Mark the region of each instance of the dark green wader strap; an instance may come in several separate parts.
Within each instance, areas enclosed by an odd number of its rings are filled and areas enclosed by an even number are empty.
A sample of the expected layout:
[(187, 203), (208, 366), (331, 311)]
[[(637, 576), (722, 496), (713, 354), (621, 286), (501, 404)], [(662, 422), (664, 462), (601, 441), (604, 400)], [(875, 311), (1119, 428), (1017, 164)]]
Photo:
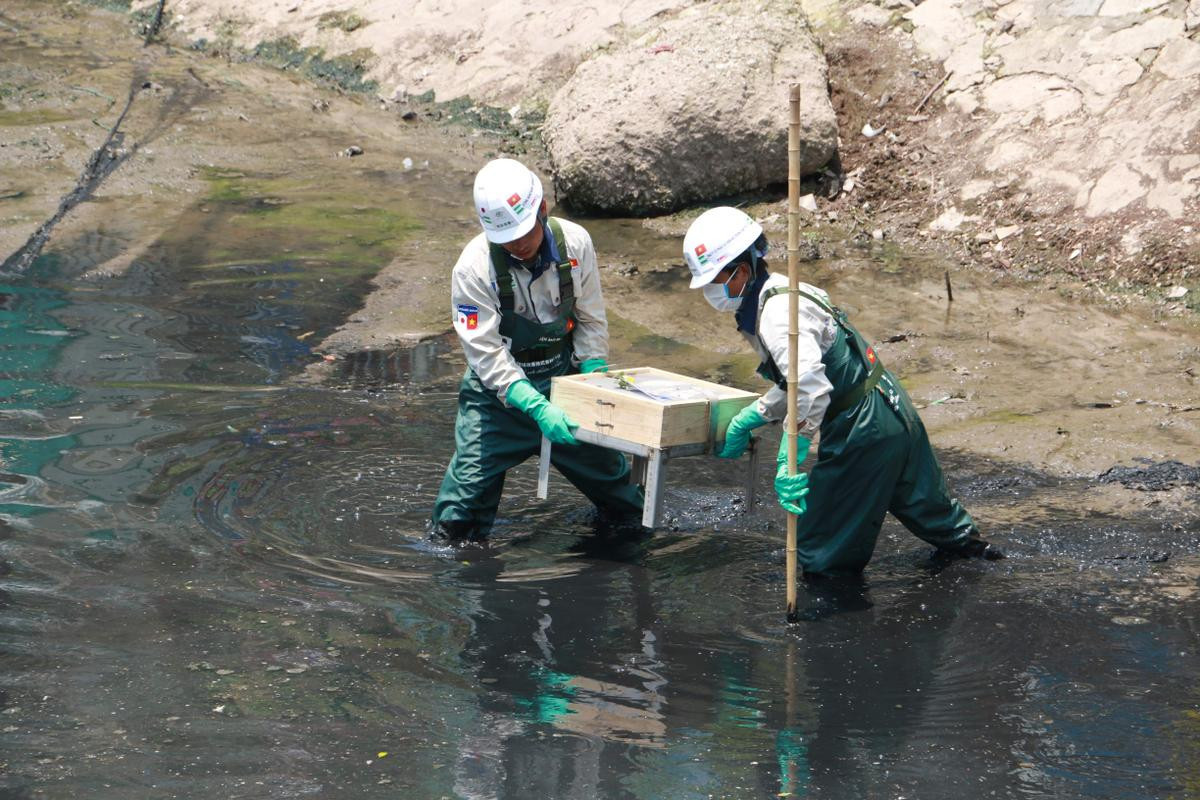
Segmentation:
[[(883, 366), (870, 346), (863, 341), (857, 331), (847, 324), (844, 312), (801, 290), (797, 290), (798, 294), (830, 314), (845, 336), (862, 358), (869, 373), (865, 379), (831, 401), (826, 413), (826, 418), (831, 419), (846, 410), (854, 406), (876, 388), (884, 371)], [(787, 381), (769, 356), (758, 368), (758, 373), (783, 389), (787, 389)], [(763, 293), (759, 308), (759, 321), (766, 301), (777, 294), (787, 294), (789, 290), (783, 287), (775, 287)], [(765, 352), (771, 353), (756, 330), (756, 336)]]
[(492, 265), (496, 275), (496, 287), (500, 301), (501, 320), (499, 329), (500, 335), (512, 342), (512, 355), (520, 365), (562, 374), (555, 361), (561, 357), (568, 346), (575, 323), (574, 316), (575, 298), (574, 283), (571, 276), (572, 262), (567, 251), (565, 238), (558, 218), (551, 217), (546, 220), (551, 236), (552, 251), (557, 258), (556, 267), (559, 280), (560, 302), (559, 319), (548, 325), (558, 330), (542, 333), (535, 342), (522, 341), (518, 333), (519, 322), (514, 311), (514, 296), (513, 281), (509, 266), (509, 254), (502, 246), (489, 242), (489, 251)]

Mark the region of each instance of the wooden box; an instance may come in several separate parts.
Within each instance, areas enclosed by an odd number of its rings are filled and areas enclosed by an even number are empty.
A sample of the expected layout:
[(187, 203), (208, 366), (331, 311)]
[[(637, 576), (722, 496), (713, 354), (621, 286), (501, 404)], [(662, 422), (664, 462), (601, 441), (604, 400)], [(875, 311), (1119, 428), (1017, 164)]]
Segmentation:
[(551, 401), (562, 409), (581, 429), (654, 448), (665, 448), (679, 445), (710, 444), (724, 439), (727, 426), (736, 413), (760, 396), (754, 393), (650, 367), (641, 367), (558, 377), (552, 380)]

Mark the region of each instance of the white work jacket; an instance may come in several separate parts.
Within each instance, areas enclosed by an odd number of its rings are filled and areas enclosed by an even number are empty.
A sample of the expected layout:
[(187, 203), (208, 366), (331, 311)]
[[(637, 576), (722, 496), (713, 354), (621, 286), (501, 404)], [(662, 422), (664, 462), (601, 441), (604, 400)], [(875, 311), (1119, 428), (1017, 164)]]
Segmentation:
[[(797, 390), (797, 424), (799, 432), (810, 437), (818, 430), (828, 407), (833, 387), (826, 376), (822, 357), (835, 342), (838, 328), (833, 316), (801, 295), (798, 304)], [(788, 332), (789, 302), (786, 294), (779, 294), (769, 299), (761, 308), (757, 320), (758, 336), (740, 331), (761, 358), (773, 360), (782, 375), (788, 375)], [(759, 413), (768, 421), (779, 421), (785, 418), (787, 411), (787, 390), (773, 385), (757, 402)], [(771, 274), (763, 284), (762, 293), (776, 287), (787, 288), (788, 280), (785, 275)], [(799, 283), (800, 290), (828, 302), (828, 295), (822, 290), (805, 283)], [(760, 302), (763, 295), (755, 299)]]
[[(510, 352), (509, 343), (500, 334), (500, 298), (485, 236), (482, 232), (465, 246), (452, 270), (451, 283), (451, 312), (455, 330), (461, 341), (468, 364), (486, 388), (496, 391), (501, 401), (505, 403), (509, 386), (527, 376)], [(594, 247), (588, 232), (581, 225), (559, 218), (567, 252), (558, 255), (572, 260), (571, 274), (575, 296), (573, 344), (573, 363), (578, 364), (589, 358), (608, 358), (608, 330)], [(513, 312), (534, 322), (549, 323), (558, 319), (561, 301), (558, 270), (551, 264), (533, 281), (529, 271), (510, 262), (509, 269), (513, 286)]]

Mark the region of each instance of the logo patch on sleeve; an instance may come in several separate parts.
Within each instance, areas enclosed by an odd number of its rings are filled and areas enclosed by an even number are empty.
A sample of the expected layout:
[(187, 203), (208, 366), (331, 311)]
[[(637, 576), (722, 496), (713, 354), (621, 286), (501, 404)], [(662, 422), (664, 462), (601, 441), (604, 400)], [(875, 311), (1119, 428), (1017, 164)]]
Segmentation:
[(456, 321), (457, 325), (468, 330), (475, 330), (478, 326), (478, 306), (463, 304), (458, 304)]

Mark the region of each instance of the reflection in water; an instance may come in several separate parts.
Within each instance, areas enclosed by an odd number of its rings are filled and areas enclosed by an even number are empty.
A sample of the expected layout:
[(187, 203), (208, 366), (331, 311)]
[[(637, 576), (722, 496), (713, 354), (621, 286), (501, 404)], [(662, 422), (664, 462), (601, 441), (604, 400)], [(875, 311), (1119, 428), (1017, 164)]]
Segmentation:
[(456, 360), (452, 356), (458, 352), (457, 344), (448, 337), (438, 337), (417, 342), (410, 348), (390, 350), (369, 350), (352, 353), (341, 360), (340, 381), (351, 386), (393, 386), (399, 383), (421, 386), (456, 373), (461, 373), (461, 365), (451, 366)]
[[(564, 581), (537, 576), (524, 582), (503, 582), (509, 558), (490, 558), (471, 565), (458, 577), (464, 587), (473, 587), (478, 606), (463, 657), (481, 687), (480, 732), (465, 741), (459, 757), (455, 788), (464, 797), (600, 797), (614, 773), (609, 761), (631, 748), (663, 748), (668, 734), (663, 714), (665, 679), (653, 628), (653, 610), (644, 571), (619, 564), (590, 563)], [(602, 621), (627, 617), (629, 625), (606, 627)], [(524, 744), (535, 737), (546, 744), (533, 750)]]

